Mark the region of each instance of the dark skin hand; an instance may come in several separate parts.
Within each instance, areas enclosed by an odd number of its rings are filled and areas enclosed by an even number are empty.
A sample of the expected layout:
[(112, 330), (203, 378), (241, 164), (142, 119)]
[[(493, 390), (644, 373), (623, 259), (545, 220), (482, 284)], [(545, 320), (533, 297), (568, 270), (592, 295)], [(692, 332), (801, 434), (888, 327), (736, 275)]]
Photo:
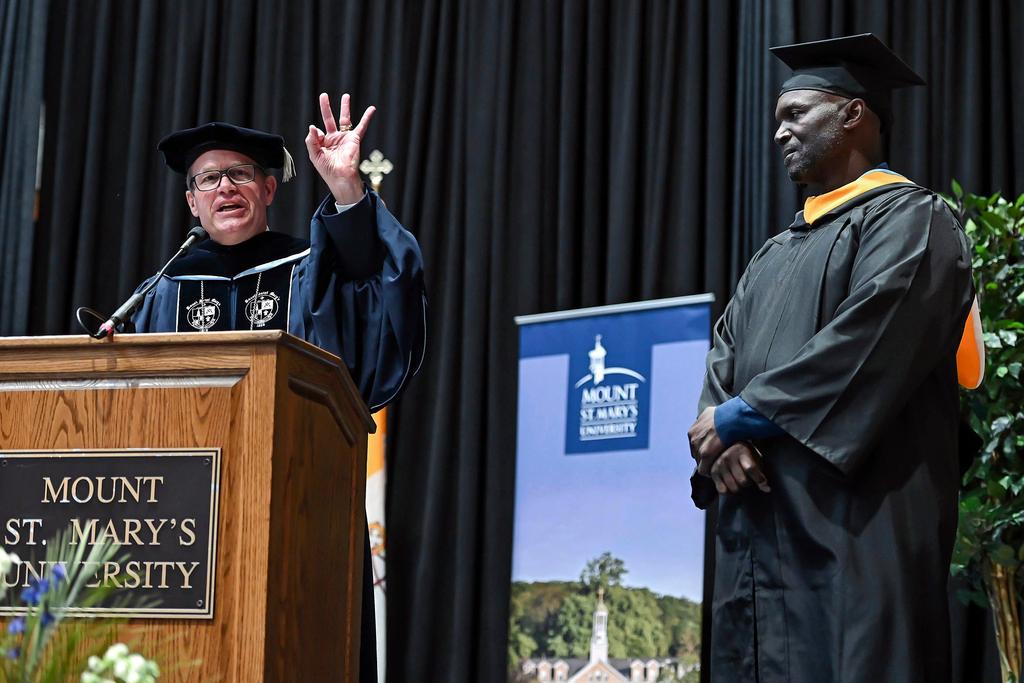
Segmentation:
[[(688, 440), (690, 445), (692, 457), (699, 463), (699, 472), (707, 476), (712, 462), (725, 451), (725, 447), (717, 433), (714, 420), (715, 407), (707, 407), (688, 430)], [(707, 461), (706, 470), (703, 462)]]
[[(742, 489), (754, 486), (766, 493), (770, 492), (768, 481), (761, 467), (761, 458), (757, 451), (745, 442), (740, 442), (726, 449), (710, 466), (710, 476), (714, 482), (717, 490), (721, 494), (730, 493), (734, 494), (739, 493)], [(701, 467), (705, 466), (702, 460)]]

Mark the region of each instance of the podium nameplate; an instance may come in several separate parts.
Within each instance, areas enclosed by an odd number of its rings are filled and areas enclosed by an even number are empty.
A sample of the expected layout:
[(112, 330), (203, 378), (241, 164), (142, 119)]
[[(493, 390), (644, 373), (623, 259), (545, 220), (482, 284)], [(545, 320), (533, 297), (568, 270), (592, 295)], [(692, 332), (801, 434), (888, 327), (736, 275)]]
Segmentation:
[[(123, 587), (111, 596), (111, 602), (130, 594), (132, 607), (101, 606), (68, 610), (70, 614), (138, 618), (211, 619), (213, 614), (217, 524), (221, 451), (216, 449), (155, 449), (0, 451), (0, 546), (19, 555), (23, 562), (1, 579), (15, 601), (32, 579), (49, 574), (47, 542), (59, 532), (69, 529), (68, 545), (91, 544), (108, 538), (121, 545), (113, 560), (93, 569), (92, 586), (111, 579)], [(0, 615), (24, 614), (24, 606), (0, 606)], [(58, 550), (57, 557), (69, 557), (75, 547)]]

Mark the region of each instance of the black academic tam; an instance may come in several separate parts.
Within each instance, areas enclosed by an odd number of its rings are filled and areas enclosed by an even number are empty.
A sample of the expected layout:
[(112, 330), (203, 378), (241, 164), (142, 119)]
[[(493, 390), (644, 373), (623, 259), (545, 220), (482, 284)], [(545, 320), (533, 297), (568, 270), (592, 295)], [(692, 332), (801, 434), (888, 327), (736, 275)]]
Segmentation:
[(793, 70), (793, 75), (782, 84), (779, 95), (796, 90), (816, 90), (834, 94), (847, 98), (861, 98), (881, 120), (883, 133), (892, 123), (891, 96), (892, 90), (925, 84), (924, 80), (880, 40), (870, 32), (856, 35), (769, 48), (771, 52)]
[(208, 151), (216, 149), (230, 150), (244, 154), (252, 159), (262, 167), (276, 169), (284, 167), (288, 158), (284, 145), (284, 140), (281, 136), (224, 122), (211, 122), (199, 126), (174, 132), (164, 137), (158, 144), (158, 149), (163, 155), (167, 166), (177, 173), (185, 174), (198, 157)]

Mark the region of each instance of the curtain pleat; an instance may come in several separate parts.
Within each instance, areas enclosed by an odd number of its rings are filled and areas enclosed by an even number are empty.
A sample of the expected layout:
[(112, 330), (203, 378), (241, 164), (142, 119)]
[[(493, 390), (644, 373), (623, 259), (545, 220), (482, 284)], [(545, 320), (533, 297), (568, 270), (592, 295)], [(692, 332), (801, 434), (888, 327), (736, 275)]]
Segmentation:
[(29, 298), (33, 293), (25, 286), (32, 278), (32, 252), (35, 236), (36, 187), (46, 30), (49, 1), (28, 2), (15, 0), (0, 0), (0, 246), (0, 325), (0, 336), (27, 334), (29, 311), (36, 303)]

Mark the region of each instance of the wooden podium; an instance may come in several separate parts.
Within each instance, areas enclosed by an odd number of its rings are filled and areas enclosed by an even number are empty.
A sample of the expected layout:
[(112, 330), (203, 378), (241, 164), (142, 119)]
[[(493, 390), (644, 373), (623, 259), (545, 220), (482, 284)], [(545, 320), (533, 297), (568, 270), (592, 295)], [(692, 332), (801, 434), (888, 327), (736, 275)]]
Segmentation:
[(215, 585), (212, 619), (133, 619), (126, 625), (138, 651), (158, 659), (165, 668), (175, 660), (201, 660), (198, 666), (163, 676), (169, 680), (272, 681), (356, 681), (358, 676), (365, 519), (364, 504), (367, 435), (375, 426), (340, 359), (282, 332), (117, 335), (113, 340), (96, 341), (86, 337), (0, 338), (0, 451), (67, 449), (165, 449), (220, 448), (219, 512), (216, 518)]

